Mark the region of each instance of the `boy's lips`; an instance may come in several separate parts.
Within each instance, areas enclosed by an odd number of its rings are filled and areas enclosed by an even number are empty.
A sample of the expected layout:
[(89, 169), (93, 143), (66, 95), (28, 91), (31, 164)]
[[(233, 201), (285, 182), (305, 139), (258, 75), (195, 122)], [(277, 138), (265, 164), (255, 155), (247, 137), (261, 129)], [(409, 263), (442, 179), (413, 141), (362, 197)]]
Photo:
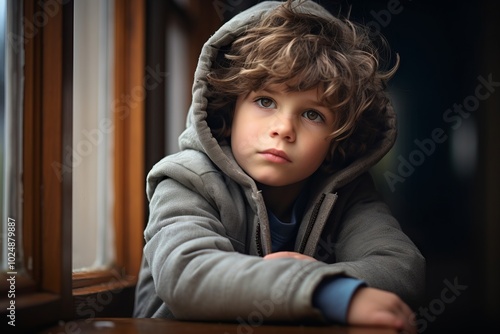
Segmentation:
[(259, 153), (276, 162), (291, 162), (291, 161), (287, 154), (283, 151), (275, 149), (270, 149), (263, 151), (259, 152)]

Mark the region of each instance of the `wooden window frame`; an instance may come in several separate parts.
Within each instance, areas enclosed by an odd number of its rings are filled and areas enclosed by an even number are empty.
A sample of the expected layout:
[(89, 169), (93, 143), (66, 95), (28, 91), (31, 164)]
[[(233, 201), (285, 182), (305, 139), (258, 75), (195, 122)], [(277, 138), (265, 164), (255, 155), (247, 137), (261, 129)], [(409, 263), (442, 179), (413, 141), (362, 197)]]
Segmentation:
[[(73, 35), (73, 0), (61, 2), (33, 0), (23, 0), (25, 69), (23, 124), (23, 194), (22, 217), (24, 263), (29, 263), (25, 271), (16, 276), (16, 330), (31, 330), (44, 327), (59, 321), (69, 321), (75, 318), (131, 315), (133, 295), (141, 260), (143, 241), (142, 233), (145, 224), (144, 211), (144, 202), (139, 194), (144, 194), (144, 95), (130, 103), (120, 104), (124, 96), (134, 96), (143, 85), (144, 75), (144, 59), (145, 21), (144, 14), (145, 0), (135, 0), (115, 1), (115, 86), (113, 111), (115, 123), (115, 215), (116, 263), (111, 270), (72, 274), (72, 171), (71, 164), (72, 130)], [(6, 319), (8, 305), (6, 277), (2, 273), (0, 304), (2, 308), (1, 315)], [(81, 312), (92, 299), (106, 301), (91, 314), (88, 308)], [(112, 291), (112, 304), (107, 298)], [(127, 117), (122, 116), (126, 109)]]
[[(73, 273), (73, 287), (75, 318), (93, 316), (99, 317), (110, 316), (128, 316), (132, 315), (134, 293), (141, 260), (145, 219), (144, 208), (145, 202), (140, 195), (145, 197), (144, 150), (144, 111), (145, 107), (144, 76), (145, 55), (144, 51), (145, 35), (145, 0), (121, 0), (115, 2), (114, 8), (115, 34), (114, 46), (115, 50), (114, 69), (114, 101), (113, 105), (114, 135), (114, 196), (115, 200), (114, 213), (115, 246), (116, 256), (114, 266), (108, 270)], [(93, 300), (99, 303), (102, 299), (101, 305), (92, 305)]]
[[(151, 158), (146, 151), (146, 95), (153, 92), (161, 100), (166, 82), (158, 82), (158, 91), (146, 92), (146, 66), (154, 70), (161, 59), (149, 59), (146, 64), (146, 0), (115, 0), (115, 64), (113, 113), (114, 117), (114, 166), (115, 201), (114, 216), (116, 261), (112, 269), (100, 271), (72, 273), (72, 171), (71, 164), (73, 112), (72, 108), (73, 58), (73, 1), (23, 0), (24, 29), (32, 35), (25, 35), (25, 76), (23, 122), (24, 139), (23, 146), (23, 221), (24, 263), (29, 263), (26, 272), (16, 277), (16, 329), (34, 329), (77, 318), (113, 316), (131, 316), (135, 286), (142, 258), (143, 232), (146, 222), (145, 171), (150, 168)], [(211, 22), (212, 29), (202, 25), (189, 30), (191, 52), (197, 51), (209, 32), (222, 22)], [(193, 20), (207, 13), (203, 9), (213, 9), (211, 4), (204, 4), (203, 8), (194, 6), (191, 1), (186, 14)], [(7, 295), (6, 277), (2, 277), (0, 303), (2, 317), (6, 315)], [(196, 55), (190, 66), (194, 73)], [(91, 308), (99, 299), (105, 303)], [(57, 174), (54, 163), (63, 168)], [(175, 1), (168, 4), (175, 9)], [(44, 23), (33, 26), (33, 22)]]
[[(24, 0), (23, 8), (25, 68), (24, 73), (23, 149), (22, 232), (25, 270), (16, 275), (15, 312), (16, 330), (39, 327), (54, 322), (59, 318), (66, 319), (71, 318), (71, 257), (66, 250), (71, 248), (71, 170), (57, 174), (54, 168), (54, 162), (63, 162), (63, 147), (71, 145), (72, 47), (72, 1), (63, 6), (49, 7), (48, 3), (31, 0)], [(4, 277), (2, 277), (0, 302), (2, 317), (6, 320), (5, 307), (9, 301), (5, 292)]]
[[(144, 201), (137, 199), (145, 197), (145, 173), (144, 169), (145, 151), (144, 147), (145, 139), (145, 101), (146, 97), (145, 84), (145, 0), (124, 0), (115, 2), (115, 56), (115, 73), (115, 108), (114, 112), (115, 128), (115, 206), (115, 232), (118, 236), (116, 248), (116, 264), (127, 272), (135, 275), (139, 272), (141, 260), (143, 243), (143, 229), (145, 225)], [(128, 113), (125, 118), (123, 112)], [(123, 101), (124, 96), (127, 102)]]
[(105, 270), (72, 273), (74, 318), (122, 316), (131, 316), (136, 283), (141, 261), (143, 242), (143, 230), (145, 223), (145, 202), (141, 195), (145, 198), (144, 148), (145, 136), (144, 126), (145, 110), (144, 74), (145, 54), (144, 50), (145, 36), (145, 0), (122, 0), (114, 2), (114, 97), (112, 107), (114, 126), (114, 227), (116, 259), (112, 268)]

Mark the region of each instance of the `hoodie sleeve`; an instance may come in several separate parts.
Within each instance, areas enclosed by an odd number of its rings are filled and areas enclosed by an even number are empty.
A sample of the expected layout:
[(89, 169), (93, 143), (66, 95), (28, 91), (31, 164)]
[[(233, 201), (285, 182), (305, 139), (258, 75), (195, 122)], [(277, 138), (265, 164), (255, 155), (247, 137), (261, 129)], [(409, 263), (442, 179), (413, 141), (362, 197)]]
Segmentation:
[(387, 205), (380, 200), (380, 196), (376, 191), (371, 176), (367, 173), (360, 177), (352, 191), (350, 200), (341, 219), (339, 228), (336, 233), (336, 240), (334, 250), (336, 262), (333, 266), (340, 267), (345, 271), (347, 275), (364, 281), (369, 286), (393, 292), (411, 305), (418, 301), (424, 290), (425, 272), (425, 259), (415, 245), (401, 229), (400, 225), (392, 215)]

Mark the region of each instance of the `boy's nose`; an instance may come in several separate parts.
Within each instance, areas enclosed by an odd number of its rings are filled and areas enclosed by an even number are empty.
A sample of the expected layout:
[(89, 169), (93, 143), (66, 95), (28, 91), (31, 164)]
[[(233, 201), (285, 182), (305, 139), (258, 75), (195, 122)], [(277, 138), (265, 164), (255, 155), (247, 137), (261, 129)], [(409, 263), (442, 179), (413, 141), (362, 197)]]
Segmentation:
[(287, 141), (288, 142), (295, 142), (296, 136), (293, 119), (291, 117), (283, 116), (279, 116), (277, 115), (274, 120), (271, 126), (270, 131), (270, 136), (274, 138), (278, 137)]

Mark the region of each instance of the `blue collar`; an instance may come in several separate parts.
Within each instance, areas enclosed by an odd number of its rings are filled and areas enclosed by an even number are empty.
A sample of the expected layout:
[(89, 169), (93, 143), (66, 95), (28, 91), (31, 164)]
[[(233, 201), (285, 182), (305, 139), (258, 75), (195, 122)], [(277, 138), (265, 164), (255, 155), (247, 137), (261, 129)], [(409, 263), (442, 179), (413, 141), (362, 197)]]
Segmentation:
[(270, 210), (267, 210), (271, 232), (272, 250), (273, 252), (282, 251), (291, 251), (294, 249), (294, 245), (299, 226), (303, 215), (308, 196), (307, 195), (308, 191), (302, 191), (302, 192), (295, 201), (292, 211), (291, 221), (288, 223), (283, 222), (276, 217)]

